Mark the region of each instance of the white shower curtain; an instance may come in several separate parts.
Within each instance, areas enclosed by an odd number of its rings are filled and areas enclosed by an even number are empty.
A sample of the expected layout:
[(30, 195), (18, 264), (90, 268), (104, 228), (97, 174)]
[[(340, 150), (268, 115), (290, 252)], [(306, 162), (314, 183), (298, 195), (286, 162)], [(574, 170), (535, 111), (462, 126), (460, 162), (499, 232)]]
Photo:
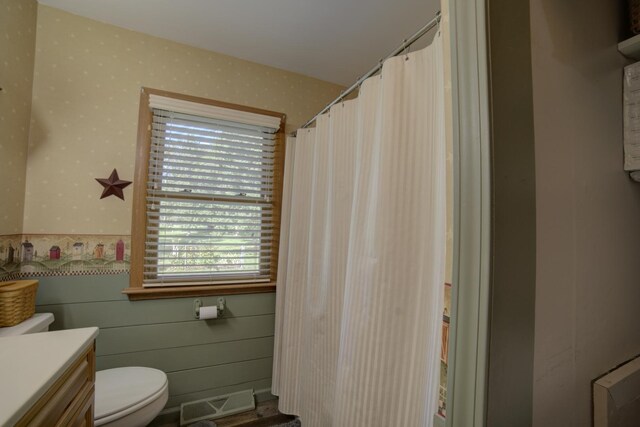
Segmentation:
[(277, 297), (273, 393), (280, 396), (279, 411), (300, 416), (303, 427), (400, 426), (431, 426), (437, 402), (445, 254), (445, 158), (443, 70), (441, 38), (438, 34), (426, 49), (387, 60), (380, 75), (364, 81), (358, 98), (337, 105), (317, 120), (315, 129), (299, 129), (296, 139), (288, 139)]

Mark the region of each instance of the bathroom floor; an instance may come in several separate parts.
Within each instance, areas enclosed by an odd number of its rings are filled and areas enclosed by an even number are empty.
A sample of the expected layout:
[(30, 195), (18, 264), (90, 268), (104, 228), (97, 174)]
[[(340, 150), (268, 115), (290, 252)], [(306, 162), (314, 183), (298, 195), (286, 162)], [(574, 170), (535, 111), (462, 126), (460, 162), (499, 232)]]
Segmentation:
[[(277, 406), (277, 399), (265, 402), (259, 403), (255, 410), (214, 420), (216, 427), (271, 427), (285, 425), (294, 420), (294, 417), (279, 413)], [(179, 427), (179, 421), (175, 418), (176, 413), (168, 415), (160, 416), (153, 421), (149, 427)]]

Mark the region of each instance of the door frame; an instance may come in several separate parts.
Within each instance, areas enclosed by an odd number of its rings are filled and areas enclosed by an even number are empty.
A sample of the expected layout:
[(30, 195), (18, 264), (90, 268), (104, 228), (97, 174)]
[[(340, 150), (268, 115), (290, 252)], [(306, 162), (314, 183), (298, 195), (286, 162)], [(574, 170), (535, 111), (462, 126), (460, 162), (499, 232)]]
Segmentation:
[(487, 24), (487, 9), (485, 0), (448, 0), (451, 79), (453, 166), (453, 255), (451, 323), (448, 361), (446, 426), (484, 426), (486, 421), (490, 299), (491, 203), (491, 148)]

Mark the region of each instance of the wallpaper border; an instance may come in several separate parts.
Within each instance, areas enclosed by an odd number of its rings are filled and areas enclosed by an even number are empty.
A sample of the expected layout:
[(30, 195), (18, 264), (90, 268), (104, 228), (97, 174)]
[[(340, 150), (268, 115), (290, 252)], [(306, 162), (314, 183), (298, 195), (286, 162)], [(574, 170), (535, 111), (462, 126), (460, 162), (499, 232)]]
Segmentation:
[(12, 235), (0, 235), (0, 280), (13, 280), (36, 276), (67, 276), (116, 274), (129, 273), (130, 241), (130, 235), (78, 234), (14, 234)]

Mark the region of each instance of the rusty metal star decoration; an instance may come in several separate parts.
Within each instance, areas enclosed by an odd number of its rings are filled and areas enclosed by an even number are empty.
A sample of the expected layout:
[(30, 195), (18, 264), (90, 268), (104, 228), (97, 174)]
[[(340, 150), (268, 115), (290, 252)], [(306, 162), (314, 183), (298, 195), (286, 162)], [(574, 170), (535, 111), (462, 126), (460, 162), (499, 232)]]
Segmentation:
[(124, 199), (123, 189), (132, 183), (130, 181), (120, 180), (116, 169), (114, 169), (109, 178), (95, 178), (104, 188), (100, 199), (102, 199), (109, 196), (114, 195), (123, 200)]

